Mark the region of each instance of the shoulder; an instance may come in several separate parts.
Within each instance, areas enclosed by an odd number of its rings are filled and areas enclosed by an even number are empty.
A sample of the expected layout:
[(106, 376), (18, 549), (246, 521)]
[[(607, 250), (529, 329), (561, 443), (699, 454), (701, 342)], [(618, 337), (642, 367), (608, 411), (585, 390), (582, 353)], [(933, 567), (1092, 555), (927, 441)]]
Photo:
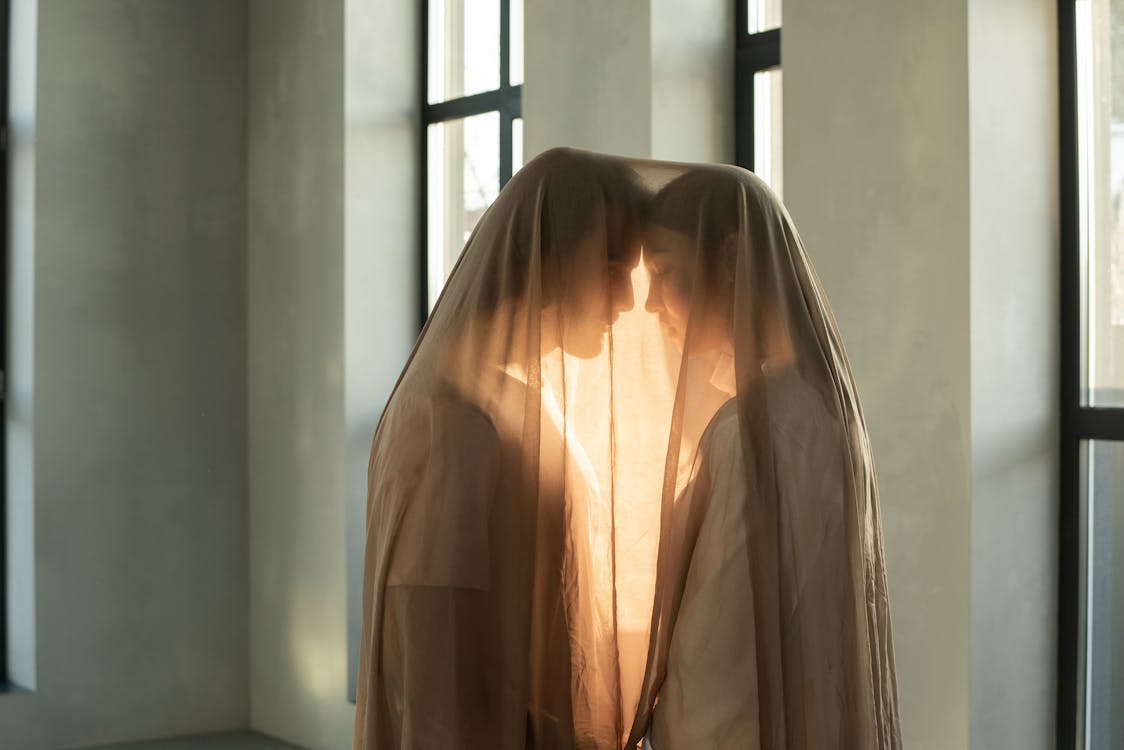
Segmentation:
[(494, 422), (484, 410), (451, 389), (442, 388), (429, 393), (415, 394), (393, 399), (389, 405), (372, 444), (372, 464), (423, 465), (435, 457), (445, 460), (455, 460), (459, 457), (484, 459), (498, 454), (500, 438)]
[(700, 439), (698, 450), (699, 470), (712, 476), (737, 465), (743, 460), (741, 444), (737, 398), (731, 398), (722, 405), (710, 420)]
[(739, 432), (738, 403), (736, 398), (730, 398), (717, 410), (704, 431), (699, 444), (701, 453), (710, 453), (720, 446), (736, 443)]
[(837, 411), (830, 402), (832, 394), (810, 383), (795, 369), (787, 368), (769, 373), (765, 382), (771, 430), (777, 438), (808, 446), (843, 442), (845, 438), (845, 427)]
[(450, 387), (441, 387), (426, 393), (405, 395), (395, 398), (388, 404), (385, 421), (388, 431), (400, 432), (447, 433), (452, 429), (458, 435), (463, 430), (470, 434), (479, 433), (480, 437), (495, 435), (496, 431), (493, 421), (484, 409)]

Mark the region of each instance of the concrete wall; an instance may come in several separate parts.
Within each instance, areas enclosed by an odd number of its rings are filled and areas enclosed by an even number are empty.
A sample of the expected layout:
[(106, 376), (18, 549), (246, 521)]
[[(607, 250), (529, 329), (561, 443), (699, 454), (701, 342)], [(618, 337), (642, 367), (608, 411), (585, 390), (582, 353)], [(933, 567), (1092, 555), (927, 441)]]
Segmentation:
[[(16, 527), (36, 529), (14, 549), (15, 594), (36, 592), (33, 612), (21, 607), (14, 662), (34, 693), (0, 695), (0, 747), (37, 748), (247, 726), (317, 750), (349, 747), (367, 451), (379, 410), (413, 341), (416, 320), (416, 19), (409, 5), (388, 0), (86, 0), (41, 0), (37, 63), (38, 129), (13, 130), (20, 173), (35, 190), (31, 225), (16, 228), (14, 276), (25, 279), (12, 341), (34, 342), (33, 363), (15, 361), (15, 448), (34, 458), (29, 477), (16, 473)], [(1049, 746), (1053, 696), (1054, 414), (1056, 347), (1052, 8), (1045, 1), (953, 4), (859, 0), (843, 9), (810, 0), (786, 0), (784, 25), (785, 197), (832, 299), (867, 409), (881, 481), (906, 743), (910, 748)], [(725, 160), (731, 156), (729, 3), (696, 0), (688, 14), (665, 0), (564, 4), (526, 0), (526, 154), (560, 144), (659, 158)]]
[(525, 124), (525, 161), (553, 146), (570, 146), (626, 156), (687, 161), (730, 161), (733, 157), (733, 8), (727, 0), (692, 0), (688, 4), (671, 0), (626, 0), (607, 4), (594, 0), (560, 3), (547, 0), (525, 0), (525, 80), (522, 105)]
[(970, 146), (972, 494), (971, 700), (970, 747), (1054, 748), (1057, 553), (1058, 339), (1058, 177), (1056, 3), (1046, 0), (974, 0), (969, 3)]
[(1051, 4), (975, 1), (959, 5), (868, 0), (838, 8), (809, 0), (790, 0), (783, 19), (785, 198), (832, 300), (867, 411), (881, 487), (906, 746), (917, 748), (1052, 747), (1055, 625), (1057, 278), (1055, 31)]
[(8, 343), (5, 403), (7, 461), (5, 490), (7, 655), (8, 681), (27, 690), (36, 686), (35, 575), (34, 429), (35, 355), (34, 324), (36, 250), (35, 245), (35, 166), (38, 0), (15, 0), (10, 6), (9, 110), (8, 303)]
[(863, 0), (840, 6), (805, 0), (790, 0), (784, 8), (784, 179), (787, 204), (831, 300), (863, 399), (879, 474), (905, 745), (917, 749), (967, 748), (969, 728), (970, 590), (970, 268), (967, 8), (965, 4)]
[(578, 0), (562, 3), (551, 0), (524, 0), (525, 48), (523, 101), (525, 161), (553, 146), (570, 146), (629, 156), (646, 157), (651, 151), (651, 71), (650, 0), (622, 0), (611, 3), (594, 0)]
[(34, 266), (22, 277), (34, 284), (32, 380), (20, 397), (33, 399), (33, 456), (35, 692), (0, 695), (0, 747), (30, 750), (240, 727), (248, 720), (247, 632), (244, 189), (245, 6), (224, 0), (41, 0), (38, 10), (37, 131), (22, 143), (34, 143)]
[(309, 748), (342, 748), (349, 745), (353, 707), (347, 702), (347, 614), (345, 502), (346, 462), (344, 380), (344, 3), (340, 0), (251, 0), (249, 66), (248, 329), (251, 705), (251, 727)]
[(651, 132), (650, 152), (642, 155), (658, 159), (697, 162), (732, 162), (734, 157), (734, 6), (729, 0), (650, 0), (650, 40), (648, 81), (651, 88), (649, 117)]
[(348, 690), (353, 701), (358, 656), (366, 518), (367, 469), (373, 435), (382, 410), (418, 334), (419, 285), (418, 178), (417, 14), (411, 4), (387, 0), (346, 0), (345, 81), (345, 408), (347, 455)]

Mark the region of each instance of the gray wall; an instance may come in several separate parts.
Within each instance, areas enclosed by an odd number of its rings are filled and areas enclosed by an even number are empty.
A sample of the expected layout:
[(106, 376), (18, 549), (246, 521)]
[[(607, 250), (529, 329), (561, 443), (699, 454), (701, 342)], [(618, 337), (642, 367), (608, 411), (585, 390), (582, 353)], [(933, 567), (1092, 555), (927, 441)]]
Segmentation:
[[(346, 698), (355, 655), (366, 456), (374, 421), (413, 339), (416, 303), (414, 29), (413, 11), (394, 0), (42, 0), (38, 36), (38, 131), (15, 130), (17, 161), (35, 170), (33, 224), (20, 230), (15, 272), (28, 280), (13, 338), (34, 344), (32, 364), (16, 362), (19, 429), (32, 468), (14, 495), (19, 528), (35, 528), (34, 545), (19, 544), (14, 590), (38, 596), (13, 633), (30, 694), (0, 695), (0, 747), (38, 748), (250, 726), (317, 750), (349, 747), (353, 708)], [(860, 0), (844, 9), (811, 0), (787, 0), (785, 8), (785, 193), (838, 317), (867, 409), (881, 481), (906, 743), (911, 748), (1050, 746), (1053, 686), (1053, 548), (1055, 351), (1054, 78), (1052, 7), (1046, 0), (941, 4)], [(527, 0), (527, 156), (557, 143), (678, 160), (730, 158), (728, 2), (695, 0), (689, 23), (666, 1), (563, 4)]]
[(0, 695), (0, 746), (27, 750), (246, 726), (248, 716), (246, 504), (244, 129), (246, 16), (244, 3), (222, 0), (42, 0), (39, 6), (36, 148), (35, 153), (33, 433), (36, 677), (33, 693)]
[(806, 0), (790, 0), (784, 7), (784, 181), (786, 202), (830, 298), (864, 403), (880, 485), (905, 745), (917, 749), (967, 748), (969, 728), (970, 590), (970, 271), (967, 5), (919, 0), (857, 0), (844, 6)]
[(348, 665), (348, 697), (354, 698), (361, 613), (368, 463), (376, 423), (414, 343), (419, 328), (419, 295), (418, 180), (417, 14), (410, 4), (387, 0), (346, 0), (345, 83), (345, 409), (347, 443)]
[(525, 162), (550, 147), (563, 145), (639, 157), (649, 156), (651, 147), (651, 73), (650, 0), (620, 0), (608, 4), (600, 0), (574, 0), (565, 3), (552, 0), (524, 0), (525, 49), (523, 102)]
[(522, 105), (525, 124), (525, 161), (553, 146), (569, 146), (628, 156), (687, 161), (729, 161), (733, 159), (733, 5), (726, 0), (620, 0), (616, 2), (525, 0), (525, 80)]
[(1055, 621), (1057, 291), (1056, 140), (1056, 36), (1052, 3), (974, 0), (966, 4), (861, 0), (844, 8), (807, 0), (790, 0), (784, 7), (784, 195), (833, 303), (865, 405), (882, 495), (905, 744), (912, 748), (1052, 747)]
[(344, 5), (342, 0), (251, 0), (249, 66), (248, 327), (250, 574), (251, 726), (308, 748), (343, 748), (350, 742), (352, 707), (347, 701), (347, 621), (345, 497), (346, 455), (344, 411)]
[(313, 749), (350, 747), (363, 570), (367, 460), (377, 419), (417, 334), (417, 204), (416, 17), (408, 5), (388, 0), (336, 0), (319, 2), (261, 0), (251, 3), (249, 134), (249, 328), (252, 718), (253, 727)]
[(1056, 3), (1051, 0), (972, 0), (969, 5), (971, 307), (972, 505), (971, 690), (970, 747), (1053, 748), (1055, 702), (1058, 451), (1058, 227)]

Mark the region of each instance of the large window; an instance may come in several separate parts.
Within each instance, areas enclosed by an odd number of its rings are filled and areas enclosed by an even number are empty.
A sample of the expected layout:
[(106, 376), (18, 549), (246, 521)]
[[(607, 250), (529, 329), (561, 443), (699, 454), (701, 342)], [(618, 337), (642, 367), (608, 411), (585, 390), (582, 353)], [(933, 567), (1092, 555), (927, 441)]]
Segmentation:
[(1059, 0), (1061, 207), (1061, 346), (1061, 521), (1059, 587), (1058, 748), (1124, 748), (1124, 0)]
[(523, 0), (425, 0), (423, 6), (423, 194), (422, 317), (428, 315), (478, 219), (522, 161)]
[(781, 162), (782, 154), (781, 87), (781, 0), (735, 0), (736, 39), (735, 104), (735, 141), (736, 163), (756, 173), (772, 186), (778, 195), (782, 195)]
[(9, 682), (8, 659), (8, 625), (7, 504), (7, 413), (8, 339), (8, 213), (9, 91), (10, 0), (0, 0), (0, 104), (3, 114), (0, 124), (0, 413), (4, 418), (0, 427), (0, 691), (5, 690)]

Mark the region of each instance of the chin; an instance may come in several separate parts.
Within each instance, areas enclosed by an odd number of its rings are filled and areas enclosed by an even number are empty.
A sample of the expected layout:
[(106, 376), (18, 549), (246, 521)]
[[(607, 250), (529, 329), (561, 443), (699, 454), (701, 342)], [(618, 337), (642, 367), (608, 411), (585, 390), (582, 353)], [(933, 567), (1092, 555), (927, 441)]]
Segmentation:
[(591, 333), (586, 335), (567, 337), (562, 346), (563, 351), (568, 355), (583, 359), (594, 359), (603, 352), (606, 338), (606, 331), (595, 335)]

